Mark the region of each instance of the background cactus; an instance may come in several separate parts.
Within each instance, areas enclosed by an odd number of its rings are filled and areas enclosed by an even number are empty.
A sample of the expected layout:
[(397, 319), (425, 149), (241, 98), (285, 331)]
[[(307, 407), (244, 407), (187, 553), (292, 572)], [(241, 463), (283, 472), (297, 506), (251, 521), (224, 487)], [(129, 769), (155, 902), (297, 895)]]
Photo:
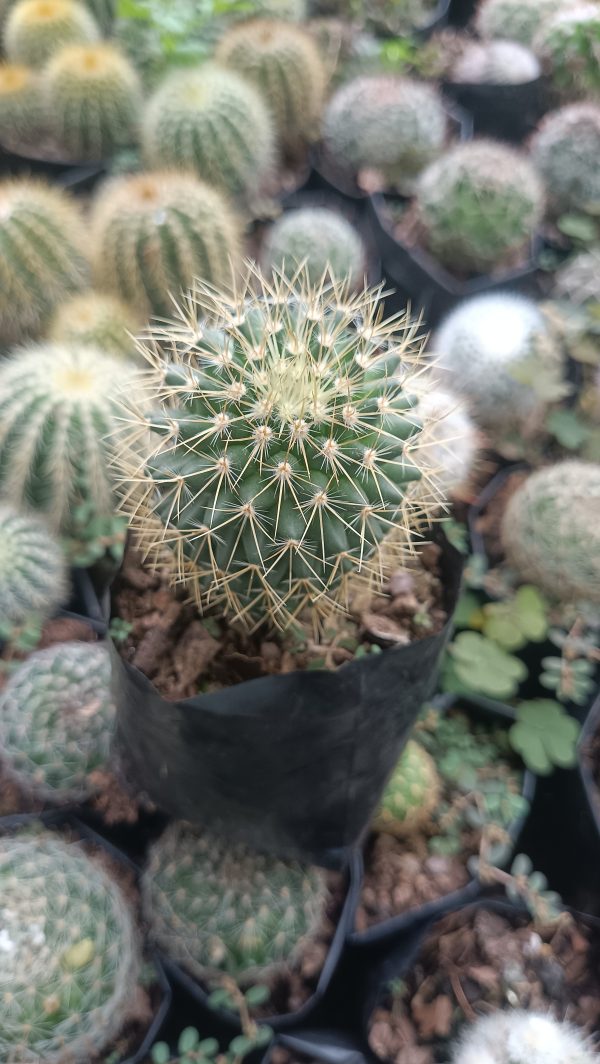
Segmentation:
[(7, 345), (40, 332), (46, 320), (57, 304), (70, 292), (82, 288), (88, 268), (83, 254), (84, 236), (79, 210), (66, 194), (41, 182), (27, 179), (10, 179), (0, 183), (0, 341)]
[(466, 42), (462, 53), (452, 67), (451, 74), (452, 80), (457, 83), (512, 84), (522, 84), (538, 78), (541, 74), (541, 67), (539, 61), (530, 49), (516, 42), (500, 40)]
[(167, 314), (173, 311), (173, 297), (187, 290), (196, 277), (220, 287), (231, 286), (240, 246), (240, 233), (237, 221), (222, 194), (191, 175), (165, 172), (120, 177), (108, 182), (97, 198), (92, 211), (92, 242), (93, 274), (98, 287), (115, 293), (128, 301), (142, 314)]
[(415, 30), (425, 26), (435, 16), (437, 5), (436, 0), (364, 0), (364, 10), (368, 24), (372, 24), (378, 31), (382, 30), (387, 34), (399, 35), (408, 34)]
[(199, 69), (172, 72), (154, 93), (145, 112), (142, 131), (143, 152), (148, 165), (154, 168), (171, 167), (194, 170), (203, 179), (224, 189), (236, 196), (248, 198), (258, 193), (273, 170), (275, 159), (275, 136), (272, 119), (260, 94), (233, 71), (223, 69), (214, 64), (208, 64)]
[(10, 11), (5, 24), (3, 36), (4, 51), (11, 62), (22, 63), (37, 68), (66, 44), (94, 42), (100, 39), (100, 30), (94, 18), (88, 9), (76, 0), (20, 0)]
[(308, 206), (289, 211), (273, 224), (268, 232), (262, 248), (262, 260), (265, 270), (284, 270), (287, 276), (293, 277), (301, 264), (305, 261), (307, 274), (311, 284), (318, 284), (327, 269), (336, 280), (347, 280), (354, 289), (364, 279), (366, 268), (366, 250), (362, 240), (354, 226), (338, 213), (327, 208)]
[(577, 305), (584, 305), (587, 301), (600, 304), (600, 246), (579, 253), (565, 262), (556, 272), (553, 293), (554, 298), (563, 299)]
[(523, 580), (534, 584), (554, 599), (565, 602), (578, 601), (600, 602), (600, 465), (573, 460), (546, 467), (530, 475), (511, 498), (505, 511), (502, 524), (502, 539), (508, 561)]
[(427, 822), (439, 799), (441, 788), (440, 780), (432, 757), (417, 741), (409, 740), (387, 785), (378, 810), (372, 824), (373, 829), (399, 836), (408, 836), (418, 831)]
[(367, 167), (379, 169), (391, 184), (395, 184), (402, 191), (410, 192), (420, 171), (443, 151), (448, 132), (448, 122), (441, 98), (434, 87), (407, 78), (381, 75), (358, 77), (339, 88), (328, 104), (323, 121), (323, 142), (331, 160), (353, 173)]
[(110, 44), (103, 43), (98, 45), (70, 45), (60, 50), (49, 63), (44, 75), (44, 84), (53, 130), (58, 141), (72, 158), (79, 160), (101, 160), (120, 147), (132, 144), (137, 134), (137, 126), (141, 110), (141, 88), (138, 77), (132, 65), (119, 50)]
[(40, 80), (37, 73), (25, 66), (12, 64), (0, 64), (0, 140), (4, 145), (15, 148), (28, 145), (39, 136), (47, 121), (47, 113), (44, 103)]
[(417, 217), (423, 228), (425, 244), (434, 256), (454, 274), (484, 273), (511, 262), (526, 250), (543, 215), (544, 197), (542, 185), (530, 161), (520, 151), (492, 141), (479, 140), (456, 146), (428, 167), (421, 175), (417, 184)]
[[(415, 411), (423, 423), (423, 430), (419, 441), (421, 465), (428, 470), (427, 486), (433, 485), (438, 489), (442, 502), (466, 486), (472, 473), (480, 445), (478, 432), (464, 402), (456, 396), (431, 385), (425, 380), (426, 390)], [(418, 493), (422, 485), (418, 481), (413, 489)]]
[(497, 38), (517, 41), (527, 46), (531, 45), (538, 30), (554, 15), (569, 5), (569, 0), (481, 0), (475, 19), (475, 29), (484, 38)]
[(122, 390), (131, 390), (134, 377), (131, 367), (122, 359), (114, 359), (91, 348), (41, 344), (18, 350), (0, 363), (0, 492), (14, 504), (27, 503), (45, 514), (52, 528), (68, 532), (73, 511), (80, 502), (88, 502), (98, 515), (110, 515), (114, 510), (113, 484), (110, 464), (118, 421), (118, 403)]
[(597, 96), (600, 91), (600, 7), (594, 3), (582, 3), (567, 7), (542, 24), (534, 40), (534, 49), (542, 61), (542, 65), (560, 96), (566, 99)]
[(262, 93), (272, 111), (281, 142), (293, 154), (307, 142), (317, 138), (327, 79), (325, 67), (316, 43), (308, 33), (290, 23), (258, 19), (235, 26), (222, 38), (217, 50), (217, 58), (254, 84)]
[(47, 619), (65, 601), (68, 591), (67, 567), (62, 549), (43, 522), (34, 516), (20, 512), (9, 505), (3, 504), (0, 508), (0, 618), (11, 625), (20, 626), (32, 613)]
[(596, 1064), (598, 1058), (583, 1033), (565, 1022), (559, 1022), (551, 1016), (518, 1010), (498, 1012), (479, 1018), (465, 1030), (463, 1036), (454, 1049), (451, 1064)]
[(116, 16), (116, 0), (85, 0), (85, 5), (94, 17), (100, 28), (103, 35), (109, 36), (113, 28)]
[(129, 306), (113, 295), (92, 291), (78, 294), (70, 298), (58, 308), (50, 324), (49, 337), (55, 343), (97, 348), (105, 354), (136, 358), (135, 341), (131, 338), (140, 332), (140, 320)]
[(27, 1064), (65, 1060), (85, 1064), (110, 1048), (133, 1012), (140, 978), (141, 962), (132, 912), (122, 891), (98, 862), (91, 859), (76, 845), (68, 843), (49, 833), (25, 836), (5, 836), (0, 839), (0, 892), (2, 908), (0, 987), (3, 1003), (0, 1015), (0, 1059)]
[[(259, 277), (255, 295), (251, 281), (234, 303), (202, 288), (182, 311), (181, 322), (157, 331), (157, 338), (167, 353), (158, 362), (150, 356), (149, 386), (160, 398), (164, 413), (150, 419), (157, 435), (148, 452), (143, 478), (138, 458), (123, 458), (125, 505), (148, 553), (172, 548), (181, 580), (187, 582), (201, 608), (217, 600), (248, 624), (267, 613), (282, 627), (306, 604), (328, 611), (333, 596), (344, 597), (344, 570), (378, 571), (377, 547), (383, 535), (398, 522), (409, 538), (417, 518), (407, 511), (406, 488), (420, 477), (418, 443), (413, 442), (410, 462), (404, 456), (405, 441), (420, 431), (412, 412), (411, 377), (419, 371), (421, 344), (416, 324), (401, 320), (382, 321), (376, 290), (350, 298), (342, 286), (291, 284), (282, 278), (267, 282)], [(136, 441), (147, 422), (133, 415), (129, 429)]]
[(532, 159), (544, 179), (552, 205), (559, 211), (588, 211), (594, 215), (600, 213), (600, 169), (597, 162), (600, 157), (600, 106), (590, 102), (570, 105), (549, 114), (544, 118), (531, 142)]
[(207, 981), (222, 971), (242, 983), (271, 974), (274, 970), (292, 964), (303, 944), (321, 929), (327, 897), (323, 875), (317, 869), (256, 854), (241, 845), (234, 845), (220, 838), (199, 833), (182, 823), (173, 823), (152, 846), (142, 884), (142, 895), (153, 938), (170, 958), (183, 966), (196, 978)]

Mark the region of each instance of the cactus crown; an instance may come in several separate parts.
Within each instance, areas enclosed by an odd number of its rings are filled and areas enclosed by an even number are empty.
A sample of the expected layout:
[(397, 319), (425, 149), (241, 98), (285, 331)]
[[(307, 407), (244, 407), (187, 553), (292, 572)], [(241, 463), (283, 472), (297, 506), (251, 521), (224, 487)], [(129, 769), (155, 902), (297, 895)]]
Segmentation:
[(200, 979), (209, 979), (222, 972), (243, 983), (292, 963), (303, 943), (320, 929), (326, 898), (324, 876), (317, 869), (256, 854), (239, 845), (197, 832), (184, 824), (175, 823), (159, 838), (150, 851), (149, 862), (142, 884), (143, 899), (154, 938), (165, 953)]
[(538, 30), (549, 18), (565, 7), (569, 0), (481, 0), (475, 20), (475, 29), (484, 38), (497, 38), (517, 41), (527, 46), (531, 45)]
[(600, 106), (592, 102), (569, 105), (547, 115), (542, 122), (531, 143), (532, 158), (545, 181), (550, 199), (557, 210), (581, 210), (596, 214), (600, 209), (600, 172), (597, 164), (600, 153)]
[(25, 1064), (58, 1064), (62, 1059), (84, 1064), (104, 1050), (117, 1037), (128, 1018), (137, 988), (141, 965), (133, 918), (123, 893), (98, 863), (90, 859), (76, 846), (47, 833), (30, 837), (3, 837), (0, 841), (0, 941), (2, 949), (0, 989), (3, 1005), (0, 1017), (0, 1056), (3, 1061)]
[(451, 1064), (595, 1064), (597, 1057), (590, 1047), (584, 1035), (571, 1025), (556, 1021), (552, 1016), (517, 1010), (495, 1013), (478, 1019), (466, 1031), (453, 1052)]
[(30, 143), (43, 129), (47, 115), (44, 103), (39, 76), (27, 66), (16, 64), (0, 63), (0, 140), (11, 146)]
[(92, 291), (75, 295), (59, 306), (50, 324), (49, 336), (52, 341), (61, 344), (91, 346), (107, 354), (131, 357), (135, 355), (135, 342), (132, 338), (139, 330), (139, 319), (127, 304), (112, 295)]
[(543, 66), (559, 93), (567, 98), (578, 98), (586, 96), (597, 97), (600, 87), (600, 65), (597, 60), (600, 46), (600, 9), (596, 3), (582, 3), (567, 7), (542, 24), (534, 40), (534, 49), (541, 59)]
[(452, 67), (452, 79), (457, 83), (519, 84), (534, 80), (540, 76), (541, 72), (540, 64), (533, 52), (528, 48), (516, 42), (500, 40), (471, 41), (466, 44), (461, 54)]
[(373, 829), (400, 836), (405, 836), (417, 831), (429, 818), (438, 801), (441, 788), (440, 780), (432, 757), (418, 741), (410, 740), (407, 744), (385, 789), (380, 806), (373, 822)]
[(132, 418), (132, 439), (137, 440), (145, 424), (154, 430), (143, 470), (136, 455), (124, 467), (125, 506), (149, 554), (167, 544), (175, 554), (180, 579), (188, 583), (201, 609), (218, 599), (245, 621), (266, 612), (283, 627), (305, 605), (330, 610), (334, 592), (343, 598), (346, 571), (377, 571), (376, 547), (384, 534), (398, 525), (405, 530), (404, 543), (410, 545), (418, 519), (406, 501), (407, 485), (420, 477), (417, 442), (413, 442), (412, 462), (404, 457), (405, 441), (419, 432), (419, 423), (411, 413), (410, 383), (419, 366), (422, 347), (415, 324), (406, 317), (382, 322), (377, 289), (350, 296), (345, 285), (327, 280), (313, 288), (305, 278), (264, 280), (257, 271), (258, 295), (249, 281), (232, 300), (203, 286), (181, 310), (181, 322), (156, 333), (150, 350), (150, 385), (163, 406), (149, 421)]
[(9, 505), (0, 505), (0, 618), (12, 625), (21, 625), (31, 613), (47, 618), (64, 602), (68, 589), (67, 568), (62, 549), (43, 522), (35, 516), (22, 514)]
[(3, 39), (5, 52), (10, 60), (36, 67), (47, 60), (62, 47), (71, 43), (96, 42), (100, 36), (99, 28), (93, 16), (84, 5), (74, 0), (20, 0), (9, 13), (4, 29)]
[(267, 235), (262, 251), (263, 264), (268, 269), (282, 270), (291, 278), (305, 262), (308, 278), (312, 284), (318, 284), (328, 269), (334, 279), (347, 280), (352, 287), (357, 286), (365, 276), (366, 252), (362, 241), (357, 231), (343, 216), (332, 210), (321, 207), (303, 207), (285, 213), (271, 228)]

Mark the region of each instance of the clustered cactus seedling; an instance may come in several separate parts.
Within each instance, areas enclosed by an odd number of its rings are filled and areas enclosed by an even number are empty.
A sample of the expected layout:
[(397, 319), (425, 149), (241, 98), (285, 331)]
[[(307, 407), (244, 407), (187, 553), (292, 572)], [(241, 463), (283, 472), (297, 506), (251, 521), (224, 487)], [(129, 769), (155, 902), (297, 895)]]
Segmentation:
[(600, 170), (598, 164), (600, 156), (600, 105), (591, 102), (572, 104), (549, 114), (544, 118), (532, 140), (531, 147), (532, 159), (544, 179), (552, 205), (558, 211), (579, 210), (597, 214), (600, 210)]
[(532, 44), (537, 31), (551, 17), (567, 6), (569, 0), (481, 0), (475, 20), (475, 29), (484, 38), (497, 38), (516, 41), (528, 46)]
[(377, 290), (351, 297), (343, 285), (326, 282), (313, 289), (306, 281), (266, 280), (258, 275), (256, 295), (251, 282), (233, 300), (202, 287), (181, 314), (181, 321), (157, 332), (165, 356), (151, 361), (150, 386), (162, 403), (162, 413), (147, 419), (131, 418), (132, 440), (150, 424), (156, 434), (143, 469), (137, 457), (123, 459), (125, 505), (149, 555), (168, 546), (175, 556), (179, 579), (187, 583), (201, 608), (216, 599), (250, 624), (267, 613), (282, 626), (308, 602), (318, 612), (320, 602), (326, 612), (344, 593), (344, 572), (378, 570), (377, 544), (399, 522), (409, 542), (417, 519), (407, 508), (407, 488), (420, 477), (418, 446), (414, 441), (410, 461), (404, 456), (405, 442), (420, 431), (412, 413), (411, 376), (418, 371), (422, 346), (417, 326), (408, 319), (382, 322)]
[(196, 171), (201, 178), (226, 190), (236, 196), (247, 198), (257, 193), (272, 171), (275, 159), (275, 137), (272, 119), (260, 94), (234, 71), (224, 69), (213, 63), (199, 68), (171, 73), (158, 88), (151, 99), (144, 115), (142, 131), (143, 152), (147, 163), (154, 168), (171, 167)]
[(12, 625), (19, 626), (32, 614), (45, 618), (51, 615), (65, 600), (68, 588), (67, 567), (63, 551), (42, 521), (36, 516), (23, 513), (4, 503), (0, 508), (0, 618)]
[(595, 2), (570, 5), (561, 10), (552, 18), (542, 24), (534, 40), (534, 49), (541, 59), (543, 67), (559, 95), (567, 99), (596, 96), (600, 90), (600, 8)]
[(115, 296), (99, 292), (90, 291), (76, 294), (59, 306), (50, 324), (48, 336), (53, 342), (72, 346), (76, 345), (95, 348), (106, 354), (127, 357), (135, 357), (135, 337), (139, 331), (140, 321), (131, 308)]
[(84, 256), (84, 236), (79, 210), (66, 194), (39, 181), (24, 179), (10, 179), (0, 183), (0, 343), (9, 344), (39, 333), (52, 311), (65, 296), (83, 286), (88, 268)]
[(411, 79), (393, 76), (361, 76), (345, 84), (332, 96), (325, 113), (323, 125), (323, 142), (329, 157), (353, 174), (364, 168), (371, 167), (381, 171), (386, 179), (402, 191), (410, 192), (420, 171), (442, 152), (448, 132), (448, 122), (441, 98), (434, 88)]
[(502, 539), (508, 562), (524, 581), (532, 583), (551, 597), (561, 602), (600, 602), (600, 464), (572, 460), (561, 462), (531, 474), (510, 499), (505, 511), (502, 524)]
[(217, 50), (217, 58), (254, 84), (262, 93), (272, 112), (281, 141), (292, 154), (307, 141), (317, 138), (327, 79), (324, 64), (317, 46), (311, 36), (302, 29), (285, 22), (256, 19), (233, 27), (222, 39)]
[(541, 73), (540, 63), (532, 51), (528, 48), (516, 42), (500, 40), (468, 41), (451, 70), (452, 80), (458, 83), (485, 84), (522, 84), (538, 78)]
[(51, 60), (44, 73), (44, 87), (53, 130), (60, 145), (64, 147), (71, 157), (80, 160), (99, 160), (134, 141), (141, 108), (141, 89), (137, 73), (123, 54), (111, 44), (104, 43), (97, 45), (71, 45), (64, 48)]
[(123, 893), (99, 863), (89, 858), (76, 844), (70, 844), (49, 833), (29, 836), (6, 836), (0, 839), (0, 940), (2, 951), (0, 970), (0, 1059), (19, 1064), (56, 1064), (61, 1061), (84, 1064), (111, 1047), (132, 1013), (141, 971), (141, 960), (132, 912)]
[(434, 256), (454, 274), (484, 273), (511, 262), (526, 250), (543, 215), (544, 197), (542, 184), (532, 165), (525, 155), (514, 149), (492, 141), (479, 140), (456, 146), (428, 167), (421, 175), (417, 184), (417, 217), (423, 228), (425, 244)]
[(98, 287), (125, 298), (142, 314), (167, 314), (173, 311), (173, 297), (188, 289), (196, 277), (220, 287), (231, 287), (234, 268), (237, 263), (240, 235), (238, 223), (222, 194), (190, 174), (171, 172), (156, 172), (114, 178), (98, 196), (92, 211), (92, 244), (93, 276)]
[[(478, 431), (467, 410), (465, 402), (456, 396), (437, 387), (432, 388), (426, 380), (426, 391), (415, 410), (422, 421), (423, 429), (419, 444), (421, 465), (428, 470), (428, 484), (437, 488), (442, 501), (452, 496), (467, 484), (475, 463), (480, 444)], [(418, 494), (422, 485), (418, 481), (413, 490)]]
[(0, 493), (16, 505), (28, 504), (45, 514), (52, 529), (68, 532), (73, 512), (80, 503), (87, 502), (98, 516), (114, 513), (113, 479), (110, 465), (118, 422), (120, 396), (131, 388), (134, 380), (132, 367), (123, 359), (114, 359), (92, 348), (39, 344), (15, 352), (0, 363)]
[(16, 63), (21, 63), (37, 68), (65, 45), (73, 43), (91, 43), (100, 39), (99, 27), (89, 10), (76, 0), (19, 0), (8, 14), (3, 35), (4, 50), (9, 60)]
[(100, 644), (65, 642), (31, 654), (10, 678), (0, 695), (0, 761), (4, 770), (35, 798), (61, 803), (84, 801), (95, 791), (89, 776), (96, 770), (105, 767), (109, 759), (115, 711), (111, 690), (111, 670), (108, 650)]
[(207, 980), (222, 972), (243, 984), (253, 979), (265, 977), (293, 962), (300, 949), (321, 928), (327, 894), (322, 873), (317, 869), (253, 853), (243, 846), (198, 832), (180, 822), (172, 824), (152, 847), (142, 883), (142, 892), (146, 912), (154, 939), (170, 958), (183, 966), (198, 979)]
[(409, 740), (388, 783), (372, 825), (374, 829), (401, 837), (408, 836), (417, 831), (427, 822), (439, 799), (441, 788), (440, 781), (433, 758), (417, 741)]
[(310, 283), (317, 285), (328, 269), (334, 279), (347, 281), (352, 288), (356, 288), (364, 279), (366, 266), (366, 252), (362, 239), (353, 225), (337, 212), (323, 207), (304, 207), (287, 212), (271, 226), (262, 249), (262, 260), (265, 270), (283, 271), (289, 277), (293, 277), (304, 262)]
[(451, 1064), (596, 1064), (598, 1058), (583, 1033), (576, 1028), (564, 1022), (558, 1022), (552, 1016), (518, 1010), (510, 1011), (506, 1010), (478, 1018), (465, 1032), (454, 1049)]
[(31, 143), (42, 131), (47, 119), (47, 113), (44, 103), (40, 79), (36, 72), (23, 65), (2, 63), (0, 67), (0, 140), (6, 146)]

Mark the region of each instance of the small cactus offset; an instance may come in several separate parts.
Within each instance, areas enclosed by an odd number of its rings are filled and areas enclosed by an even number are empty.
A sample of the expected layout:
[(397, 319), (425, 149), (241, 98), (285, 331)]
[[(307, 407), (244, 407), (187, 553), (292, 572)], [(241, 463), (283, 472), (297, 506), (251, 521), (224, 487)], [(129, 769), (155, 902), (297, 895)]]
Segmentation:
[(47, 112), (44, 102), (40, 78), (36, 72), (23, 65), (2, 63), (0, 67), (0, 141), (6, 147), (18, 148), (30, 145), (42, 132), (47, 121)]
[(504, 514), (502, 526), (502, 539), (508, 562), (524, 581), (532, 583), (558, 602), (572, 603), (578, 601), (600, 603), (600, 464), (571, 460), (549, 466), (531, 474), (510, 500)]
[(382, 172), (385, 178), (402, 192), (411, 193), (417, 174), (443, 151), (448, 134), (448, 120), (441, 98), (435, 88), (406, 77), (385, 76), (360, 76), (337, 89), (327, 107), (323, 124), (323, 141), (327, 154), (336, 164), (354, 174), (364, 168), (374, 168)]
[(94, 280), (98, 287), (126, 299), (141, 314), (168, 314), (173, 312), (173, 297), (188, 289), (197, 278), (220, 287), (231, 287), (241, 241), (238, 222), (222, 194), (191, 175), (172, 172), (159, 172), (120, 177), (108, 182), (97, 198), (92, 211), (92, 260)]
[(109, 517), (115, 510), (111, 463), (119, 415), (119, 402), (123, 392), (131, 390), (135, 378), (133, 368), (123, 359), (114, 359), (92, 348), (39, 344), (18, 350), (0, 363), (0, 493), (14, 504), (28, 504), (43, 513), (53, 529), (67, 534), (75, 507), (84, 502), (91, 505), (95, 514)]
[(441, 789), (441, 783), (432, 757), (417, 741), (409, 740), (389, 781), (372, 824), (374, 830), (402, 837), (408, 836), (420, 830), (428, 821), (439, 800)]
[(141, 972), (141, 959), (133, 914), (122, 891), (98, 862), (88, 857), (81, 848), (46, 831), (38, 835), (6, 836), (0, 839), (0, 895), (2, 899), (0, 930), (2, 961), (0, 968), (0, 994), (3, 1003), (0, 1015), (0, 1059), (8, 1064), (58, 1064), (59, 1060), (75, 1064), (87, 1064), (110, 1049), (134, 1011)]
[(66, 193), (36, 180), (17, 178), (0, 182), (0, 344), (10, 345), (27, 337), (39, 334), (52, 311), (69, 293), (82, 288), (87, 278), (88, 266), (84, 256), (85, 238), (79, 209)]
[(121, 147), (132, 144), (136, 138), (141, 108), (141, 88), (137, 73), (124, 55), (114, 46), (103, 43), (98, 45), (70, 45), (60, 50), (49, 63), (44, 74), (44, 83), (49, 111), (52, 117), (52, 128), (57, 140), (71, 158), (78, 160), (101, 160)]
[(600, 155), (600, 104), (583, 102), (570, 105), (549, 114), (544, 118), (531, 142), (532, 159), (545, 181), (550, 201), (556, 211), (587, 211), (596, 216), (600, 211), (600, 169), (598, 162)]
[(234, 845), (216, 836), (200, 833), (180, 822), (173, 823), (151, 848), (147, 868), (142, 879), (142, 893), (146, 915), (155, 941), (168, 956), (198, 979), (210, 981), (222, 973), (243, 985), (257, 978), (264, 978), (293, 963), (303, 945), (321, 929), (327, 897), (324, 876), (318, 869), (253, 853), (241, 845)]
[(511, 263), (526, 251), (543, 215), (544, 195), (542, 184), (529, 160), (517, 150), (492, 141), (479, 140), (456, 146), (428, 167), (421, 175), (417, 184), (417, 217), (423, 229), (425, 244), (433, 255), (452, 272), (458, 274), (484, 273)]
[(292, 277), (298, 272), (298, 268), (305, 262), (307, 276), (312, 284), (318, 284), (328, 269), (334, 279), (347, 281), (352, 288), (356, 288), (364, 279), (366, 268), (366, 250), (359, 234), (352, 224), (335, 211), (322, 207), (305, 207), (289, 211), (274, 223), (267, 234), (262, 250), (262, 263), (265, 270), (284, 271), (288, 277)]
[(575, 1027), (565, 1022), (559, 1022), (550, 1015), (516, 1010), (498, 1012), (477, 1019), (465, 1032), (454, 1048), (450, 1064), (597, 1064), (598, 1058), (587, 1037)]
[(76, 0), (19, 0), (9, 13), (4, 27), (3, 40), (5, 53), (10, 61), (24, 64), (37, 68), (63, 47), (72, 43), (92, 43), (100, 39), (100, 30), (94, 18), (87, 8)]
[(96, 348), (105, 354), (135, 358), (136, 354), (134, 337), (139, 333), (141, 323), (140, 319), (129, 306), (113, 295), (91, 291), (75, 295), (60, 305), (51, 321), (48, 334), (50, 339), (55, 343)]
[(600, 92), (600, 7), (595, 3), (580, 3), (566, 6), (553, 17), (542, 24), (534, 40), (534, 49), (540, 58), (544, 69), (559, 96), (565, 100), (589, 97), (597, 97)]
[(217, 58), (254, 84), (262, 93), (272, 112), (281, 142), (292, 155), (302, 148), (304, 143), (317, 139), (327, 80), (325, 67), (318, 48), (312, 37), (302, 29), (289, 23), (265, 20), (252, 20), (233, 27), (222, 39), (217, 50)]
[(67, 565), (62, 549), (43, 522), (36, 516), (20, 512), (7, 504), (1, 504), (0, 509), (0, 619), (12, 626), (22, 625), (31, 614), (46, 619), (65, 601), (68, 591)]
[(481, 37), (516, 41), (530, 47), (537, 32), (550, 18), (569, 5), (569, 0), (481, 0), (476, 14), (475, 27)]
[(213, 64), (208, 64), (200, 68), (171, 73), (157, 89), (146, 108), (142, 128), (143, 153), (147, 164), (153, 168), (174, 166), (194, 171), (203, 179), (242, 199), (250, 199), (259, 192), (273, 171), (275, 160), (275, 134), (272, 119), (260, 93), (235, 73)]
[(477, 84), (520, 84), (532, 81), (540, 77), (541, 69), (539, 61), (530, 49), (516, 42), (500, 40), (469, 41), (465, 46), (460, 56), (452, 67), (451, 74), (453, 82)]
[[(382, 321), (377, 289), (351, 297), (344, 285), (325, 281), (314, 288), (307, 280), (263, 279), (257, 271), (256, 295), (251, 278), (235, 300), (221, 297), (205, 287), (194, 292), (179, 321), (158, 329), (149, 353), (149, 387), (162, 401), (163, 411), (150, 419), (131, 417), (131, 441), (151, 425), (155, 433), (143, 471), (137, 456), (122, 458), (124, 504), (148, 554), (170, 547), (175, 556), (179, 579), (187, 583), (201, 609), (215, 599), (249, 625), (266, 615), (282, 627), (306, 605), (326, 613), (345, 596), (345, 572), (379, 573), (378, 543), (397, 524), (405, 531), (408, 548), (419, 519), (407, 501), (408, 487), (420, 478), (418, 440), (412, 442), (411, 461), (404, 454), (406, 441), (420, 432), (410, 385), (421, 364), (422, 343), (416, 325), (407, 318)], [(158, 343), (165, 356), (153, 357)]]
[[(475, 464), (480, 444), (478, 431), (467, 410), (466, 403), (457, 396), (436, 387), (428, 387), (415, 410), (423, 424), (422, 436), (419, 442), (421, 464), (428, 469), (428, 484), (437, 487), (442, 501), (452, 497), (467, 485)], [(419, 492), (421, 484), (417, 481), (414, 491)]]

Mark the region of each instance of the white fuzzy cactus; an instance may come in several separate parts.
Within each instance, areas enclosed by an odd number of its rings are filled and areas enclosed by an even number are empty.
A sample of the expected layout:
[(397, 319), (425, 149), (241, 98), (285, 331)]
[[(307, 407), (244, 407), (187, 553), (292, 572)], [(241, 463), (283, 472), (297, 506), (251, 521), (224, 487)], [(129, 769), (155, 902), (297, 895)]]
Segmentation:
[(517, 41), (530, 46), (538, 29), (550, 18), (562, 9), (568, 7), (572, 0), (481, 0), (475, 20), (475, 28), (482, 37), (503, 38)]
[[(427, 469), (429, 487), (433, 484), (443, 499), (451, 497), (466, 485), (475, 463), (479, 446), (479, 434), (463, 400), (448, 392), (435, 387), (420, 397), (415, 412), (422, 421), (421, 462)], [(415, 484), (415, 493), (419, 492), (420, 484)]]
[(522, 84), (537, 79), (541, 73), (541, 67), (539, 61), (531, 50), (523, 45), (512, 41), (493, 40), (489, 41), (469, 41), (452, 68), (451, 74), (453, 82), (477, 84)]
[(450, 1064), (597, 1064), (599, 1058), (589, 1045), (584, 1035), (571, 1025), (558, 1022), (550, 1016), (518, 1010), (497, 1013), (480, 1018), (466, 1032), (455, 1048)]

